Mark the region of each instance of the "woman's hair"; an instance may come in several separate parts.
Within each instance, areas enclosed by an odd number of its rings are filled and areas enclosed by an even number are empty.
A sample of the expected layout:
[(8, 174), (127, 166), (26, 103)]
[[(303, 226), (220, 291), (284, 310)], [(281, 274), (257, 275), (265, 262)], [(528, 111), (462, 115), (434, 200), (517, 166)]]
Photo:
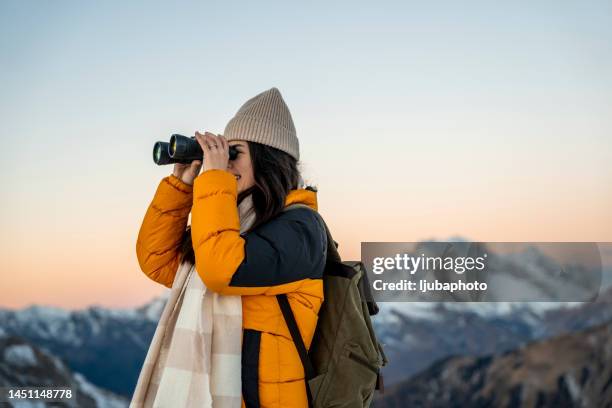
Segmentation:
[[(248, 230), (252, 230), (274, 218), (283, 210), (288, 192), (298, 187), (299, 173), (297, 166), (297, 160), (285, 152), (266, 145), (247, 141), (250, 154), (255, 182), (252, 187), (240, 193), (237, 198), (238, 204), (251, 193), (255, 217), (255, 222)], [(191, 237), (191, 226), (188, 226), (183, 236), (181, 250), (181, 262), (187, 260), (194, 265), (195, 259)], [(316, 191), (316, 189), (309, 187), (312, 191)]]

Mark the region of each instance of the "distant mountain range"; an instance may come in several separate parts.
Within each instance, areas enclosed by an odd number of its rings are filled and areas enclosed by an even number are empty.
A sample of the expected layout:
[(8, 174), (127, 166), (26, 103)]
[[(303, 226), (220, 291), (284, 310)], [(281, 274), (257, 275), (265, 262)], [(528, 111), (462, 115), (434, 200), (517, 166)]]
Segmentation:
[[(33, 306), (20, 310), (0, 310), (0, 381), (4, 384), (43, 384), (70, 378), (80, 381), (84, 401), (78, 406), (122, 406), (131, 396), (168, 293), (138, 308), (119, 310), (94, 306), (82, 310), (70, 311), (53, 307)], [(393, 387), (412, 377), (455, 357), (482, 364), (481, 358), (494, 360), (508, 351), (520, 349), (530, 343), (566, 334), (576, 333), (612, 320), (612, 288), (601, 294), (598, 302), (581, 304), (539, 303), (380, 303), (381, 311), (372, 321), (391, 363), (383, 369), (386, 385)], [(20, 355), (36, 357), (31, 377), (18, 377), (25, 366), (14, 366), (11, 357)]]
[(612, 321), (605, 324), (575, 333), (567, 334), (550, 339), (531, 343), (513, 351), (483, 357), (467, 356), (450, 357), (439, 361), (417, 375), (389, 388), (375, 399), (372, 407), (381, 408), (425, 407), (431, 408), (464, 407), (608, 407), (612, 406)]
[[(17, 336), (9, 336), (5, 335), (0, 338), (0, 387), (57, 387), (64, 386), (71, 389), (74, 394), (71, 399), (63, 401), (64, 406), (79, 408), (123, 408), (128, 406), (129, 402), (127, 398), (111, 393), (92, 384), (80, 373), (75, 373), (56, 357)], [(17, 407), (28, 406), (42, 406), (35, 405), (33, 400), (15, 400), (15, 403), (0, 403), (1, 406)]]
[(612, 287), (600, 295), (597, 302), (568, 304), (542, 303), (381, 303), (381, 313), (373, 319), (374, 327), (383, 344), (390, 363), (384, 370), (386, 384), (392, 384), (409, 377), (426, 368), (436, 361), (451, 356), (482, 356), (501, 353), (518, 348), (532, 341), (546, 339), (562, 334), (576, 332), (612, 320)]
[(72, 370), (82, 374), (87, 380), (100, 387), (127, 397), (131, 395), (159, 318), (166, 301), (166, 297), (158, 297), (142, 307), (122, 310), (108, 309), (95, 306), (82, 310), (70, 311), (52, 307), (33, 306), (20, 310), (0, 310), (0, 336), (17, 336), (47, 353), (60, 359)]
[[(612, 288), (601, 295), (599, 302), (567, 305), (526, 303), (522, 304), (492, 303), (381, 303), (381, 312), (372, 320), (391, 363), (384, 369), (386, 385), (399, 382), (426, 368), (436, 361), (455, 355), (478, 356), (503, 353), (535, 340), (548, 338), (564, 333), (574, 332), (612, 320)], [(0, 328), (5, 334), (18, 336), (61, 359), (73, 370), (80, 373), (92, 383), (126, 397), (131, 396), (147, 350), (166, 299), (162, 296), (137, 309), (113, 310), (96, 307), (75, 311), (36, 306), (16, 311), (0, 310)]]

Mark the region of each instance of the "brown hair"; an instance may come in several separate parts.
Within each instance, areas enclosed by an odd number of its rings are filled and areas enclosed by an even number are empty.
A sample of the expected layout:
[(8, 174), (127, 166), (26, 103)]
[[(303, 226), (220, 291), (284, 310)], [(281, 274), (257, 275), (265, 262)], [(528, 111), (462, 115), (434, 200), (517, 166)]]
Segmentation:
[[(255, 182), (254, 186), (239, 194), (237, 198), (238, 204), (251, 193), (255, 215), (255, 221), (249, 230), (252, 230), (276, 217), (283, 210), (288, 192), (297, 188), (299, 179), (298, 163), (296, 159), (281, 150), (265, 145), (253, 142), (247, 141), (250, 154)], [(181, 262), (186, 260), (194, 264), (195, 260), (191, 237), (191, 226), (188, 226), (183, 236), (181, 247)], [(308, 187), (312, 192), (317, 190), (313, 187)]]

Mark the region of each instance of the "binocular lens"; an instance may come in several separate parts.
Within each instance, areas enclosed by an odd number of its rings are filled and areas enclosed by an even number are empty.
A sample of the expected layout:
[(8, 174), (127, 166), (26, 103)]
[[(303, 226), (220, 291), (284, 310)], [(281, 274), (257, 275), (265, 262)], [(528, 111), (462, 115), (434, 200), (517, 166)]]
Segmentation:
[(157, 163), (161, 158), (163, 146), (162, 143), (164, 142), (159, 142), (155, 144), (154, 149), (154, 159)]
[(162, 142), (156, 142), (154, 146), (153, 153), (153, 158), (155, 163), (159, 165), (170, 164), (172, 160), (168, 153), (168, 143)]
[[(173, 134), (170, 139), (169, 143), (159, 141), (155, 143), (153, 153), (154, 162), (159, 165), (178, 163), (190, 163), (195, 160), (203, 160), (203, 152), (195, 137), (189, 137), (178, 134)], [(229, 160), (235, 160), (238, 154), (238, 152), (235, 146), (229, 146)]]
[(154, 145), (153, 154), (153, 158), (154, 162), (158, 165), (164, 165), (168, 164), (181, 163), (186, 164), (191, 163), (192, 160), (188, 160), (172, 158), (169, 153), (170, 144), (166, 142), (157, 141)]

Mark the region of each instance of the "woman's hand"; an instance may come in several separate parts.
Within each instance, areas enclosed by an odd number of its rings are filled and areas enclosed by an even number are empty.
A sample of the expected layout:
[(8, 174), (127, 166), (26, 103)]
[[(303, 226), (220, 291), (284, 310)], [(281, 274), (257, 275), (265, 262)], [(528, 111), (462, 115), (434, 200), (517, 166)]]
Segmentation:
[(203, 135), (198, 132), (196, 132), (195, 136), (204, 153), (204, 162), (203, 171), (215, 169), (227, 170), (229, 159), (229, 147), (228, 143), (224, 137), (215, 135), (209, 132), (207, 132)]
[(194, 180), (199, 173), (203, 162), (199, 160), (195, 160), (188, 164), (175, 163), (173, 171), (173, 175), (178, 178), (184, 183), (189, 185), (193, 185)]

